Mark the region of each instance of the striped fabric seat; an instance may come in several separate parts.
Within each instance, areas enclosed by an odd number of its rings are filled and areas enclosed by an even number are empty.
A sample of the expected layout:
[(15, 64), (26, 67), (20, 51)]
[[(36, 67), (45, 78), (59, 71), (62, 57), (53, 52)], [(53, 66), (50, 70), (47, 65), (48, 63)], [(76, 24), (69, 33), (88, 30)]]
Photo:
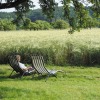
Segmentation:
[(48, 71), (44, 66), (44, 61), (43, 56), (32, 56), (32, 62), (33, 66), (39, 75), (40, 74), (48, 74), (49, 72)]
[(58, 71), (62, 71), (60, 70), (49, 70), (45, 67), (44, 62), (43, 56), (32, 56), (32, 64), (37, 73), (43, 75), (43, 74), (47, 74), (48, 76), (52, 75), (57, 76), (55, 75)]

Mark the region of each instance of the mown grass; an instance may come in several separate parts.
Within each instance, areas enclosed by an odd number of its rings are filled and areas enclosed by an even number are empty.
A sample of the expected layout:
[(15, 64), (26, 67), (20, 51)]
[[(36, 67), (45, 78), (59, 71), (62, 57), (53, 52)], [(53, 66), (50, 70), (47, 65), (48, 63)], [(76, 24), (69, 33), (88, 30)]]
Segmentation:
[(60, 69), (65, 71), (67, 73), (59, 73), (57, 74), (57, 78), (55, 77), (50, 77), (45, 83), (45, 77), (39, 78), (36, 75), (33, 79), (32, 75), (28, 76), (24, 76), (22, 79), (15, 77), (17, 78), (8, 78), (8, 77), (12, 70), (10, 66), (8, 65), (0, 65), (0, 100), (100, 100), (100, 68), (97, 67), (99, 66), (91, 67), (87, 67), (79, 66), (81, 67), (73, 66), (66, 66), (62, 67), (58, 66), (46, 66), (50, 69)]

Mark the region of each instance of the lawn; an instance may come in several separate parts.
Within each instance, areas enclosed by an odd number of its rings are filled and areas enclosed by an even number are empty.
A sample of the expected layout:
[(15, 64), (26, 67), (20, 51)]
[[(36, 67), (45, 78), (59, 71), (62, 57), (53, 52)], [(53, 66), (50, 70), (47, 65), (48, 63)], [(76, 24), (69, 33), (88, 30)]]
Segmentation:
[[(65, 73), (57, 73), (57, 78), (55, 77), (50, 77), (45, 83), (45, 77), (40, 77), (42, 78), (37, 77), (37, 75), (33, 78), (32, 76), (34, 75), (26, 76), (25, 76), (22, 78), (21, 79), (17, 77), (15, 78), (8, 78), (12, 70), (12, 68), (8, 65), (0, 65), (0, 100), (100, 100), (100, 69), (98, 66), (92, 67), (87, 67), (79, 66), (81, 67), (73, 66), (66, 66), (62, 67), (58, 66), (51, 66), (45, 65), (50, 69), (60, 69), (65, 71)], [(13, 75), (16, 74), (15, 72)]]

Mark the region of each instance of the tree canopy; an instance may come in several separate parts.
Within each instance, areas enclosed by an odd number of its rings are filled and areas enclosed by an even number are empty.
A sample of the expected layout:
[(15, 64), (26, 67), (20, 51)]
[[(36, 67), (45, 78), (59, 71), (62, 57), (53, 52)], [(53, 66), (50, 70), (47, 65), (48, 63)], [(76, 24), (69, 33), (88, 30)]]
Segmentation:
[[(71, 27), (70, 33), (71, 32), (73, 32), (75, 30), (80, 30), (78, 29), (85, 27), (83, 26), (91, 27), (91, 25), (85, 25), (88, 24), (87, 21), (90, 23), (91, 23), (91, 17), (87, 8), (86, 10), (86, 7), (90, 6), (91, 11), (92, 9), (93, 14), (92, 16), (96, 18), (100, 18), (100, 0), (61, 0), (61, 1), (63, 8), (64, 12), (64, 16), (67, 20), (69, 23)], [(34, 3), (30, 0), (5, 0), (5, 2), (2, 2), (2, 0), (0, 0), (0, 9), (6, 9), (14, 7), (16, 10), (17, 19), (16, 22), (21, 18), (22, 18), (27, 11), (29, 11), (30, 8), (34, 7)], [(54, 14), (55, 9), (57, 6), (58, 5), (56, 1), (55, 3), (55, 0), (39, 0), (39, 4), (42, 9), (43, 13), (47, 15), (49, 19), (53, 19), (52, 18)], [(74, 16), (71, 16), (70, 7), (73, 6), (74, 8), (73, 10)], [(99, 20), (100, 22), (100, 19)]]

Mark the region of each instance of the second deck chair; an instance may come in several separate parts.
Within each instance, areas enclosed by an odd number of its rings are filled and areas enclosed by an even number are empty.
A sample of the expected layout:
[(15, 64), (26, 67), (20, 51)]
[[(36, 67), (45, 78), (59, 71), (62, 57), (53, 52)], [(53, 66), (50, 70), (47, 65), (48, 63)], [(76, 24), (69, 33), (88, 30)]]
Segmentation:
[(23, 74), (24, 75), (32, 73), (32, 71), (26, 71), (22, 70), (19, 66), (19, 64), (17, 60), (15, 55), (7, 57), (9, 58), (9, 62), (10, 66), (14, 69), (13, 70), (10, 75), (9, 77), (11, 77), (12, 74), (15, 70), (15, 72), (20, 74), (22, 78)]
[(44, 62), (43, 56), (32, 56), (32, 62), (33, 66), (37, 73), (42, 75), (45, 74), (47, 75), (47, 78), (52, 75), (56, 76), (56, 73), (59, 72), (64, 72), (61, 70), (49, 70), (45, 67)]

